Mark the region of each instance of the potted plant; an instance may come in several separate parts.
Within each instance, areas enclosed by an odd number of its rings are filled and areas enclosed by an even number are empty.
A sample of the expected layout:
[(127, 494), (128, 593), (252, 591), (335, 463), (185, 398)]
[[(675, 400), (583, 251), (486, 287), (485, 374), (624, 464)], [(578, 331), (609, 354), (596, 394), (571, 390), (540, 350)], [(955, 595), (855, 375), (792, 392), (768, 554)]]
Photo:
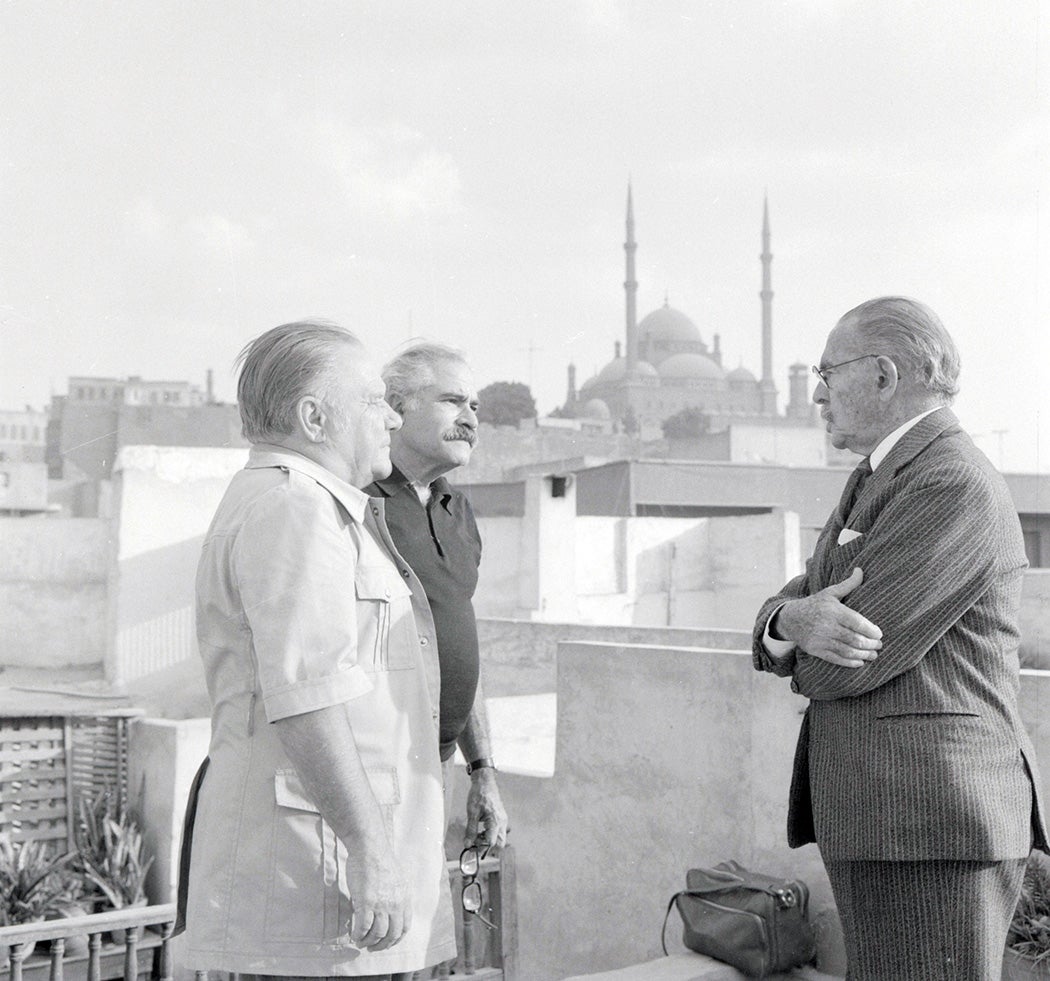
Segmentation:
[(52, 855), (44, 843), (36, 841), (12, 842), (7, 835), (0, 834), (0, 925), (4, 926), (27, 923), (70, 915), (75, 912), (82, 888), (82, 879), (71, 867), (72, 853)]
[[(79, 805), (79, 818), (76, 834), (79, 867), (86, 880), (97, 892), (102, 908), (122, 909), (146, 904), (145, 880), (154, 859), (147, 852), (142, 832), (132, 811), (115, 800), (113, 795), (107, 788), (93, 798), (81, 798)], [(113, 931), (115, 941), (123, 942), (123, 931)]]
[(1012, 919), (1008, 936), (1004, 976), (1012, 981), (1028, 981), (1032, 979), (1050, 979), (1050, 865), (1041, 855), (1033, 852), (1027, 864), (1020, 899)]

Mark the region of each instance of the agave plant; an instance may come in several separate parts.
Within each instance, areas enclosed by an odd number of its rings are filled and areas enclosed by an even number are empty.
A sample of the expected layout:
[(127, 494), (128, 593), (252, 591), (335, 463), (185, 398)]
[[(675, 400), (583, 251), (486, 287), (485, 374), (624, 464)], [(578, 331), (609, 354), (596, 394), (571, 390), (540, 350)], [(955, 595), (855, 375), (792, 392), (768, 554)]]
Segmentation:
[(1020, 900), (1013, 916), (1007, 942), (1008, 946), (1019, 954), (1037, 962), (1050, 960), (1050, 866), (1034, 852), (1026, 867)]
[(11, 925), (38, 921), (51, 917), (67, 915), (76, 906), (82, 887), (82, 879), (69, 867), (74, 854), (51, 855), (44, 844), (36, 841), (12, 842), (7, 835), (0, 835), (0, 925)]
[(154, 858), (147, 853), (142, 832), (131, 810), (118, 804), (109, 790), (104, 790), (94, 798), (81, 798), (80, 803), (80, 818), (76, 832), (79, 866), (84, 878), (97, 889), (113, 909), (145, 903), (145, 880)]

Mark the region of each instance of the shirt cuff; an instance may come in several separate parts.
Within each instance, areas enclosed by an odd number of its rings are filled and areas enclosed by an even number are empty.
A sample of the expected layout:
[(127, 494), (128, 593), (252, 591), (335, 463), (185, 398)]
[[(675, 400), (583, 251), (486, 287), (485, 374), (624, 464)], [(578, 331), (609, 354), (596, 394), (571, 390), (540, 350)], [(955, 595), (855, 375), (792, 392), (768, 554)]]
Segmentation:
[(782, 659), (792, 652), (796, 646), (793, 641), (784, 640), (773, 638), (770, 634), (770, 624), (783, 605), (783, 603), (772, 612), (767, 620), (762, 639), (763, 647), (770, 656), (777, 659)]
[(268, 722), (272, 723), (291, 716), (300, 715), (341, 704), (368, 693), (373, 689), (373, 683), (360, 665), (353, 665), (340, 674), (298, 682), (262, 694)]

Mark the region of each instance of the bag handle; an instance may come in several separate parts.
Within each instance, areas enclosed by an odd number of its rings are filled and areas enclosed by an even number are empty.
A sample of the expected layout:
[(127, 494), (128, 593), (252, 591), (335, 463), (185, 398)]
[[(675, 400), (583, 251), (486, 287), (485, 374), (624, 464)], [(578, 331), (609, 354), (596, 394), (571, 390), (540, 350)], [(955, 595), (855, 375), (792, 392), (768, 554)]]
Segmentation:
[(671, 911), (679, 897), (684, 894), (684, 891), (674, 894), (669, 901), (662, 927), (661, 934), (661, 943), (664, 955), (667, 956), (668, 952), (666, 945), (666, 929)]

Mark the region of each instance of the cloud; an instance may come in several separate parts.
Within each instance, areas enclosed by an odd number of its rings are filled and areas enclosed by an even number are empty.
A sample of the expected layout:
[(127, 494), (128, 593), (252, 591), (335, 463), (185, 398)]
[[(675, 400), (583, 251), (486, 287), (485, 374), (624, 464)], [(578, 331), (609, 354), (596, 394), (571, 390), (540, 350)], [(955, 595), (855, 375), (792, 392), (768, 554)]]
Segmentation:
[(160, 240), (169, 232), (170, 222), (168, 218), (151, 199), (139, 198), (132, 202), (124, 212), (124, 224), (133, 237), (152, 242)]
[(348, 204), (354, 212), (404, 220), (427, 214), (451, 214), (460, 210), (461, 182), (459, 169), (453, 157), (428, 145), (422, 133), (397, 123), (371, 128), (350, 128), (338, 121), (322, 120), (316, 124), (314, 137), (318, 145), (318, 158), (336, 177), (342, 186)]
[(194, 243), (206, 252), (221, 258), (232, 258), (242, 256), (253, 248), (255, 243), (252, 236), (244, 226), (222, 215), (212, 214), (193, 218), (187, 224), (187, 232)]

